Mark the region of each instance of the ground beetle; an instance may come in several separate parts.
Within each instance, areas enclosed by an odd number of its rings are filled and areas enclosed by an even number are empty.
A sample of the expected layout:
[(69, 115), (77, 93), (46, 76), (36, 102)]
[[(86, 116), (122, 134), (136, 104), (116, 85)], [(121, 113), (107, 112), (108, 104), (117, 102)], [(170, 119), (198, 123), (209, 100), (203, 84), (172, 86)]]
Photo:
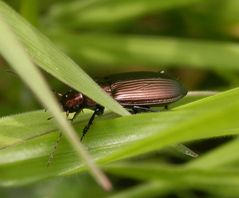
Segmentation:
[[(128, 109), (131, 113), (148, 112), (154, 112), (150, 107), (155, 106), (162, 106), (166, 109), (168, 109), (168, 105), (175, 102), (183, 97), (187, 94), (187, 90), (176, 80), (172, 78), (164, 73), (160, 72), (133, 72), (129, 73), (125, 73), (112, 75), (104, 78), (98, 82), (102, 89), (123, 106)], [(85, 108), (93, 110), (94, 112), (90, 119), (88, 123), (83, 130), (83, 133), (81, 137), (81, 141), (91, 126), (96, 115), (102, 115), (104, 112), (104, 107), (98, 104), (91, 99), (79, 92), (74, 90), (70, 90), (64, 94), (57, 93), (58, 99), (67, 115), (67, 117), (69, 113), (75, 113), (72, 119)], [(61, 138), (62, 134), (60, 133), (53, 150), (49, 157), (47, 166), (49, 166), (54, 155), (57, 146)]]
[[(178, 81), (173, 79), (167, 75), (161, 72), (132, 72), (130, 73), (125, 73), (112, 75), (104, 78), (100, 81), (98, 81), (99, 84), (104, 90), (107, 93), (118, 102), (132, 113), (135, 113), (151, 111), (150, 107), (155, 106), (164, 106), (167, 110), (168, 105), (180, 99), (186, 95), (187, 91)], [(73, 118), (80, 112), (81, 112), (83, 108), (87, 108), (93, 110), (94, 112), (85, 128), (81, 137), (81, 141), (91, 126), (96, 115), (101, 115), (104, 111), (104, 107), (98, 104), (91, 99), (79, 92), (74, 90), (70, 90), (64, 94), (58, 94), (59, 100), (63, 108), (67, 115), (74, 112), (75, 114)]]

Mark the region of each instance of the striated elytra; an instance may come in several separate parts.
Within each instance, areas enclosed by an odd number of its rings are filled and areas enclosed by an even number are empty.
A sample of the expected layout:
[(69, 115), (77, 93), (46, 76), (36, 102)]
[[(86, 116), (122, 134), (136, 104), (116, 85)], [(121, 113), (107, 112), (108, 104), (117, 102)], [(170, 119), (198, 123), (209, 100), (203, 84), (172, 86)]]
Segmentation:
[[(187, 90), (176, 80), (163, 73), (155, 72), (133, 72), (129, 73), (115, 74), (104, 78), (98, 82), (102, 89), (123, 106), (128, 109), (132, 113), (147, 112), (154, 111), (149, 108), (155, 106), (163, 106), (166, 110), (168, 107), (168, 105), (179, 100), (187, 94)], [(74, 90), (70, 90), (64, 94), (58, 94), (59, 100), (64, 110), (67, 114), (75, 112), (74, 118), (82, 109), (87, 108), (93, 110), (94, 112), (89, 121), (87, 125), (84, 129), (81, 139), (82, 140), (84, 136), (87, 132), (93, 121), (96, 115), (101, 115), (104, 111), (104, 107), (98, 104), (91, 99), (79, 92)]]

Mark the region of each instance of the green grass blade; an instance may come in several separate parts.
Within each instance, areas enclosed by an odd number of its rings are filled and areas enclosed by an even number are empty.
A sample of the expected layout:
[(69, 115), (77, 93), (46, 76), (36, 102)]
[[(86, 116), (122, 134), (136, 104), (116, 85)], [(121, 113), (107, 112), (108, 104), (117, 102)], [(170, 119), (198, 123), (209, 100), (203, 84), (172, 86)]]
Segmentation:
[[(112, 115), (108, 114), (102, 119), (96, 120), (94, 124), (85, 138), (84, 143), (97, 161), (103, 164), (107, 164), (113, 161), (141, 154), (160, 149), (175, 144), (206, 138), (230, 135), (239, 135), (239, 125), (238, 121), (239, 111), (239, 101), (230, 99), (239, 97), (239, 88), (237, 88), (181, 106), (169, 111), (156, 113), (148, 113), (131, 116), (109, 119)], [(17, 185), (39, 180), (47, 177), (59, 175), (67, 175), (86, 170), (85, 168), (71, 149), (66, 141), (62, 141), (60, 145), (51, 167), (47, 170), (42, 164), (46, 161), (52, 145), (56, 137), (55, 130), (51, 125), (47, 130), (46, 125), (39, 118), (39, 125), (41, 125), (42, 131), (36, 130), (36, 136), (14, 145), (10, 144), (7, 147), (0, 149), (0, 172), (5, 174), (1, 178), (0, 185)], [(18, 126), (26, 122), (26, 117), (31, 116), (32, 112), (26, 114), (9, 117), (2, 119), (0, 123), (0, 130), (6, 140), (12, 138), (17, 135)], [(85, 123), (81, 118), (80, 121), (75, 123), (76, 130), (81, 133)], [(9, 126), (11, 122), (15, 124), (8, 133), (3, 133), (1, 129), (8, 123)], [(87, 119), (88, 114), (84, 115), (79, 115)], [(47, 113), (38, 111), (38, 115)], [(220, 120), (220, 122), (214, 122), (214, 120)], [(15, 171), (20, 169), (22, 172)], [(45, 115), (40, 118), (44, 119)], [(25, 116), (24, 120), (21, 116)], [(8, 158), (11, 154), (12, 158)], [(28, 167), (27, 169), (20, 167)], [(26, 137), (29, 132), (26, 132)], [(26, 153), (25, 155), (20, 153)]]
[(209, 152), (200, 158), (189, 163), (188, 164), (189, 167), (193, 167), (210, 168), (221, 166), (229, 165), (234, 163), (237, 162), (238, 164), (239, 160), (239, 156), (238, 152), (234, 152), (237, 151), (239, 148), (239, 140), (238, 138), (225, 144)]
[(155, 181), (151, 181), (151, 182), (144, 183), (137, 186), (121, 192), (113, 194), (114, 195), (107, 197), (110, 198), (142, 198), (153, 197), (157, 197), (165, 195), (171, 192), (171, 191), (173, 188), (175, 192), (175, 185), (174, 187), (171, 183)]
[(38, 0), (21, 0), (21, 6), (20, 11), (22, 16), (28, 20), (29, 22), (35, 26), (39, 25), (38, 24), (38, 17), (39, 7), (38, 3), (39, 4)]
[(53, 7), (50, 13), (49, 17), (51, 17), (54, 22), (58, 22), (64, 25), (72, 28), (79, 27), (101, 27), (118, 24), (123, 21), (131, 20), (149, 14), (149, 13), (160, 12), (167, 10), (190, 5), (204, 1), (202, 0), (173, 0), (169, 1), (149, 0), (139, 0), (135, 1), (131, 0), (104, 0), (98, 1), (94, 0), (89, 3), (86, 1), (78, 1), (61, 4)]
[[(165, 182), (177, 187), (177, 186), (186, 188), (207, 189), (211, 188), (212, 186), (217, 187), (223, 187), (221, 186), (238, 188), (239, 184), (239, 170), (237, 169), (220, 168), (215, 169), (215, 168), (211, 169), (189, 168), (184, 168), (183, 166), (179, 166), (161, 165), (158, 163), (117, 163), (119, 164), (114, 164), (106, 166), (105, 168), (109, 173), (120, 176), (126, 176), (134, 179), (145, 180), (149, 181), (152, 180), (154, 181), (159, 180), (159, 182), (165, 181)], [(166, 190), (168, 187), (168, 185), (165, 185)]]
[[(189, 180), (201, 182), (205, 184), (212, 183), (212, 182), (219, 183), (225, 183), (229, 184), (239, 185), (239, 169), (231, 169), (221, 168), (213, 169), (185, 168), (182, 166), (171, 166), (167, 164), (163, 165), (158, 163), (116, 163), (118, 164), (113, 164), (105, 166), (106, 171), (118, 175), (124, 176), (128, 176), (132, 178), (135, 178), (143, 180), (169, 180), (173, 178), (173, 180), (178, 182), (185, 181), (189, 183), (191, 182)], [(224, 178), (224, 181), (222, 181), (218, 178)], [(198, 179), (192, 179), (193, 177)]]
[[(200, 68), (221, 69), (225, 70), (225, 69), (234, 71), (239, 69), (238, 65), (239, 59), (239, 45), (235, 43), (215, 41), (208, 41), (188, 39), (181, 39), (165, 37), (149, 36), (142, 36), (136, 35), (126, 36), (114, 34), (90, 34), (90, 33), (78, 35), (55, 30), (54, 34), (52, 31), (52, 38), (57, 42), (70, 54), (77, 59), (84, 60), (88, 63), (100, 63), (102, 64), (101, 68), (106, 70), (110, 68), (113, 69), (117, 69), (116, 65), (121, 65), (120, 70), (124, 67), (126, 68), (130, 65), (146, 66), (149, 68), (158, 68), (162, 69), (162, 67), (186, 65), (189, 67)], [(89, 68), (93, 71), (97, 68)], [(77, 44), (81, 42), (81, 46)]]
[(85, 72), (68, 57), (58, 49), (43, 35), (34, 28), (18, 14), (4, 3), (0, 0), (0, 12), (6, 21), (22, 43), (34, 62), (44, 70), (48, 72), (60, 80), (67, 84), (73, 88), (82, 92), (93, 99), (97, 102), (117, 113), (123, 115), (128, 115), (129, 113), (103, 91), (99, 87)]
[(76, 151), (80, 158), (82, 158), (89, 170), (98, 182), (107, 190), (111, 189), (111, 185), (105, 176), (96, 166), (86, 150), (81, 144), (79, 139), (71, 125), (61, 113), (61, 109), (57, 102), (57, 101), (53, 94), (50, 90), (43, 78), (38, 71), (31, 61), (21, 45), (17, 40), (15, 36), (11, 31), (9, 27), (5, 23), (0, 14), (0, 33), (5, 36), (0, 38), (0, 51), (4, 58), (9, 62), (12, 67), (19, 75), (22, 79), (29, 87), (33, 92), (41, 103), (53, 114), (56, 122), (59, 127), (64, 133), (68, 140)]

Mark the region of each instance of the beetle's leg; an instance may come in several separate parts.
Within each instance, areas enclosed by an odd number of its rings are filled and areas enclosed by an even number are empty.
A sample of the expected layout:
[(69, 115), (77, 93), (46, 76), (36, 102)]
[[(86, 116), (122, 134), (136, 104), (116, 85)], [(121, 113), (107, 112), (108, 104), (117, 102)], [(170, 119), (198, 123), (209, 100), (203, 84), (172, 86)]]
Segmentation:
[(50, 117), (48, 118), (46, 119), (49, 120), (50, 120), (54, 117)]
[(97, 106), (88, 123), (83, 130), (83, 132), (80, 140), (82, 141), (87, 132), (92, 124), (93, 124), (93, 121), (96, 115), (102, 115), (104, 112), (104, 107), (103, 107), (99, 105), (97, 105)]
[(69, 111), (64, 112), (66, 113), (66, 117), (68, 120), (69, 115)]
[[(51, 152), (49, 157), (48, 159), (47, 166), (49, 167), (51, 163), (53, 158), (54, 158), (55, 153), (60, 142), (62, 135), (61, 131), (60, 133), (59, 131), (59, 135), (53, 148), (52, 152)], [(70, 119), (72, 122), (75, 117), (80, 111), (78, 112), (76, 112), (72, 119)], [(69, 111), (64, 112), (66, 113), (66, 118), (70, 117), (69, 116)], [(50, 118), (47, 119), (49, 120), (53, 118), (54, 117), (50, 117)]]
[(136, 105), (132, 107), (130, 112), (134, 114), (144, 112), (157, 112), (154, 110), (150, 109), (150, 107), (148, 106), (138, 106)]
[[(69, 116), (69, 111), (64, 112), (66, 113), (66, 118), (70, 117)], [(53, 115), (52, 117), (47, 118), (47, 120), (52, 120), (50, 119), (54, 118)], [(74, 116), (75, 118), (75, 115)]]
[(62, 135), (61, 131), (60, 133), (59, 131), (59, 135), (54, 145), (53, 149), (50, 154), (48, 159), (47, 166), (48, 167), (49, 167), (53, 159), (57, 148), (60, 142)]
[(168, 105), (165, 105), (164, 108), (166, 110), (168, 110)]
[(82, 110), (75, 112), (75, 113), (71, 119), (70, 120), (70, 121), (74, 122), (73, 121), (76, 117), (81, 111)]

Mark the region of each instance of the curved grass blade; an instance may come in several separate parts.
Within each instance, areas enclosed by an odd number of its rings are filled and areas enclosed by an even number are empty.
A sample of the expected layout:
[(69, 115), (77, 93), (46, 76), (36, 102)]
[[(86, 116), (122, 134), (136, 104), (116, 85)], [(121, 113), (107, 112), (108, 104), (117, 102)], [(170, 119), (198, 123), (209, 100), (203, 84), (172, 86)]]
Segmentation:
[(135, 187), (132, 187), (123, 191), (116, 193), (108, 197), (109, 198), (138, 198), (159, 197), (164, 196), (168, 194), (173, 190), (175, 191), (176, 188), (177, 187), (172, 185), (174, 184), (161, 181), (148, 181), (150, 182), (146, 182)]
[(43, 35), (39, 32), (33, 27), (25, 20), (12, 9), (5, 4), (4, 2), (0, 1), (0, 12), (3, 17), (8, 24), (21, 42), (30, 56), (33, 62), (52, 75), (73, 88), (77, 90), (82, 92), (97, 102), (117, 113), (121, 115), (129, 115), (129, 113), (120, 105), (114, 100), (105, 93), (81, 68), (68, 57), (58, 49)]
[(147, 14), (156, 12), (158, 13), (167, 10), (174, 9), (179, 7), (188, 6), (204, 1), (205, 0), (174, 0), (168, 1), (150, 0), (139, 0), (135, 1), (129, 0), (93, 0), (89, 1), (75, 1), (67, 3), (60, 4), (53, 7), (48, 17), (55, 23), (57, 22), (63, 25), (71, 28), (86, 27), (88, 28), (93, 27), (107, 27), (118, 24), (123, 21), (131, 20), (137, 18), (147, 15)]
[(239, 140), (237, 137), (236, 139), (229, 142), (209, 152), (200, 158), (191, 162), (186, 165), (189, 167), (193, 167), (198, 168), (196, 167), (206, 168), (210, 168), (223, 166), (227, 165), (229, 166), (231, 165), (236, 167), (239, 161), (239, 156), (238, 152), (234, 152), (237, 151), (239, 148)]
[[(181, 166), (160, 165), (159, 163), (119, 163), (106, 166), (105, 169), (112, 174), (120, 176), (126, 176), (135, 179), (151, 181), (157, 181), (161, 182), (164, 181), (172, 186), (172, 191), (176, 187), (192, 188), (201, 189), (208, 189), (212, 187), (212, 186), (217, 187), (231, 187), (238, 188), (239, 184), (239, 170), (234, 168), (235, 169), (221, 168), (214, 169), (209, 168), (209, 169), (192, 168)], [(166, 184), (165, 186), (166, 190), (168, 187)]]
[(19, 75), (22, 79), (29, 87), (43, 105), (47, 109), (54, 115), (55, 120), (57, 124), (61, 130), (65, 135), (72, 146), (76, 151), (80, 158), (84, 158), (83, 159), (89, 169), (89, 170), (96, 180), (101, 185), (107, 190), (111, 190), (111, 185), (106, 177), (96, 166), (83, 146), (81, 145), (80, 140), (74, 131), (73, 127), (70, 124), (66, 119), (61, 113), (61, 109), (58, 104), (56, 99), (44, 80), (25, 52), (23, 48), (14, 35), (5, 23), (0, 14), (0, 33), (5, 36), (0, 37), (0, 51), (4, 58), (9, 62), (12, 67)]
[[(107, 114), (105, 119), (99, 119), (98, 118), (85, 138), (84, 143), (93, 156), (95, 160), (102, 164), (108, 164), (114, 161), (161, 149), (165, 147), (180, 143), (207, 138), (229, 135), (239, 135), (239, 125), (237, 117), (239, 116), (239, 101), (231, 98), (238, 98), (239, 94), (239, 88), (237, 88), (187, 104), (166, 112), (148, 113), (112, 119), (107, 119)], [(86, 169), (79, 160), (66, 141), (62, 141), (55, 156), (54, 164), (47, 170), (42, 164), (46, 161), (47, 155), (51, 149), (51, 146), (57, 134), (54, 133), (56, 129), (51, 129), (52, 134), (47, 131), (41, 131), (42, 135), (36, 137), (0, 150), (0, 170), (1, 176), (0, 185), (19, 185), (49, 177), (63, 175), (67, 175), (84, 171)], [(80, 134), (85, 124), (85, 122), (74, 123), (76, 129)], [(0, 124), (0, 132), (4, 124), (4, 120)], [(18, 117), (18, 125), (21, 125), (21, 121)], [(5, 136), (13, 134), (9, 132), (4, 134)], [(18, 129), (17, 125), (13, 130), (13, 131)], [(14, 116), (9, 121), (14, 121)], [(21, 155), (18, 153), (27, 153)], [(40, 121), (39, 125), (43, 124)], [(12, 156), (10, 160), (9, 156)], [(21, 170), (20, 174), (18, 170)]]
[[(180, 65), (186, 65), (193, 68), (212, 69), (218, 70), (219, 69), (235, 71), (239, 69), (238, 65), (239, 59), (239, 45), (235, 43), (215, 41), (207, 41), (188, 39), (171, 38), (167, 37), (151, 36), (131, 35), (103, 34), (91, 33), (73, 34), (68, 32), (64, 32), (60, 30), (51, 31), (52, 38), (58, 43), (70, 54), (77, 60), (79, 58), (84, 60), (88, 63), (94, 63), (96, 64), (100, 62), (102, 66), (106, 71), (110, 68), (115, 68), (115, 65), (121, 65), (121, 69), (130, 65), (146, 66), (149, 68), (158, 68), (162, 69), (162, 65), (166, 67), (169, 65), (176, 67), (180, 67)], [(77, 44), (81, 42), (81, 46)]]

